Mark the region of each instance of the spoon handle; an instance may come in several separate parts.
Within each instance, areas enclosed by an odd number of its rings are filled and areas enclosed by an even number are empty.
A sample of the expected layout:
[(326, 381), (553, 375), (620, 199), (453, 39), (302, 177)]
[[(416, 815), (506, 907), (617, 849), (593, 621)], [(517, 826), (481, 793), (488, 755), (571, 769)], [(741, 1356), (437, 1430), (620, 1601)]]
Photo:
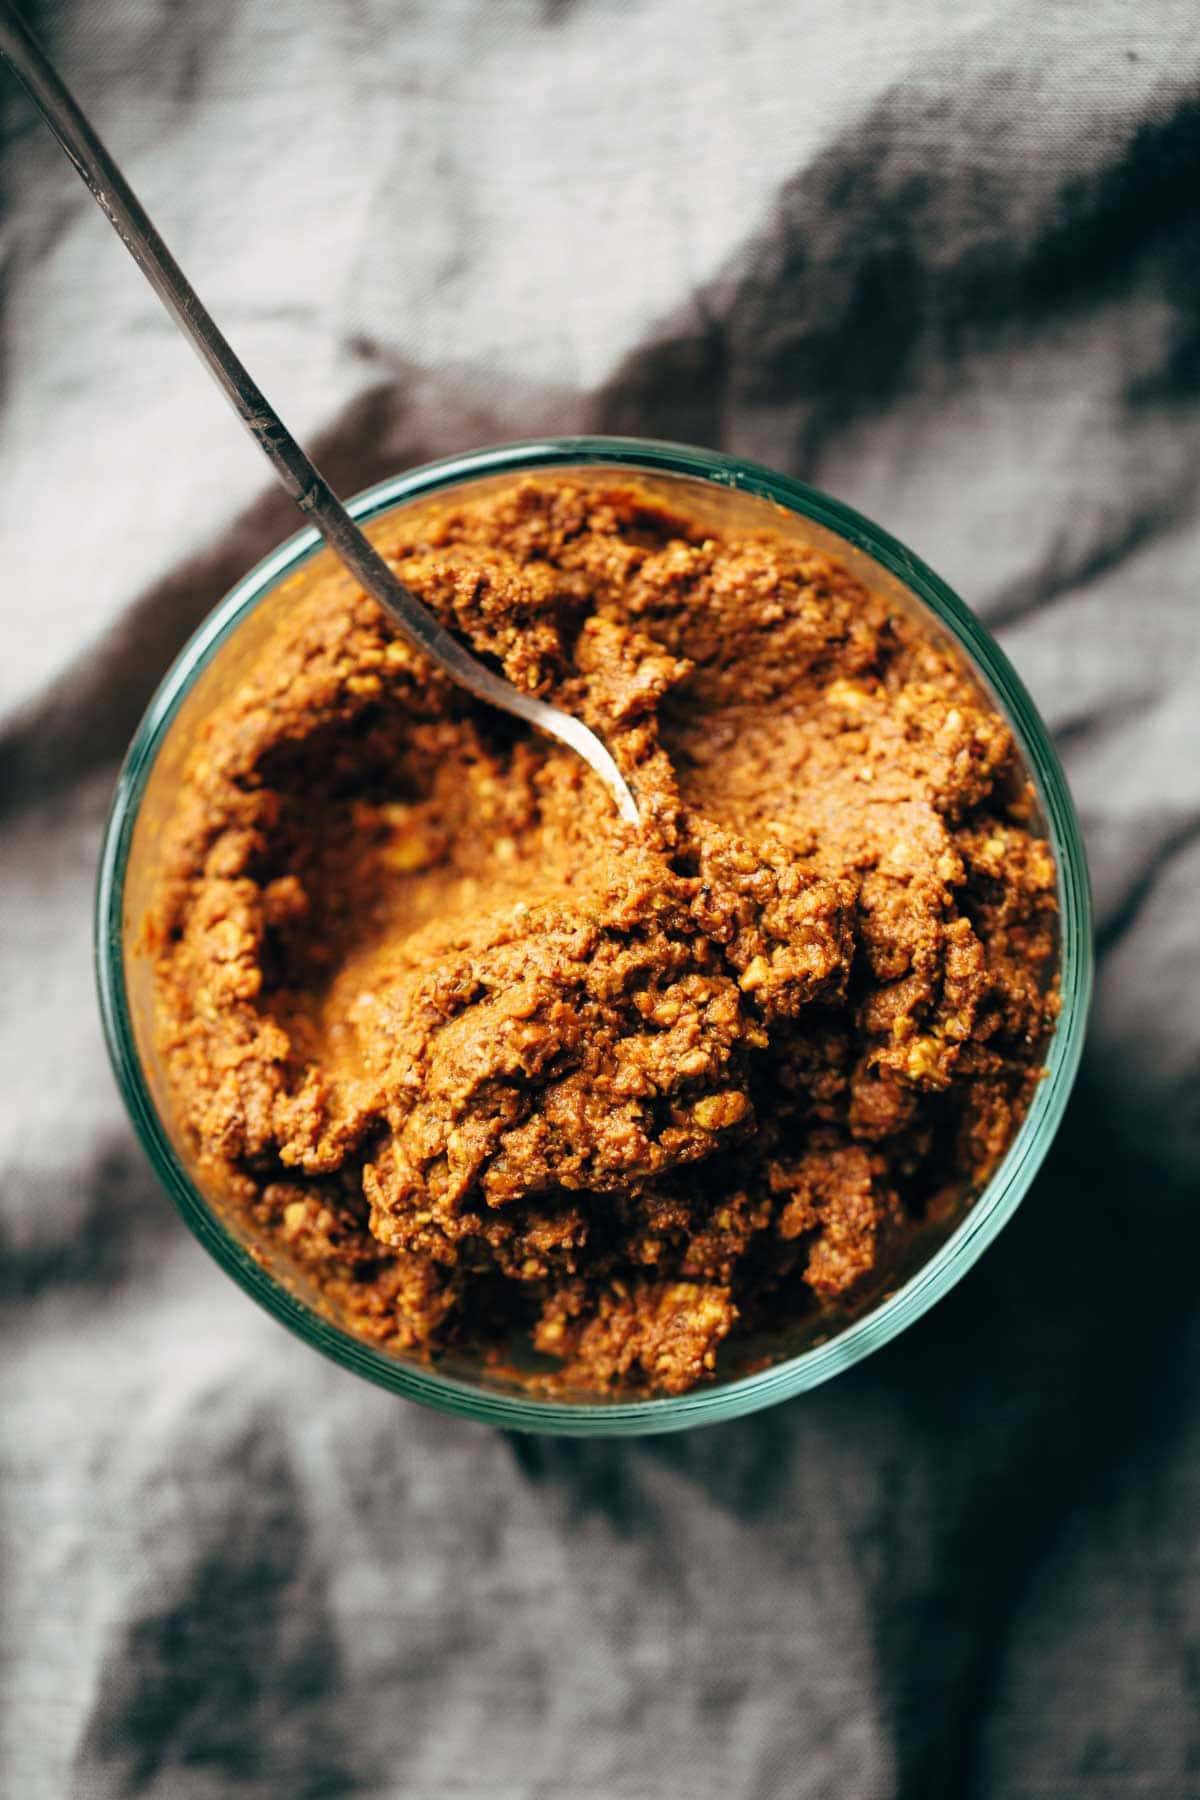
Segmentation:
[(77, 172), (163, 304), (191, 344), (292, 497), (361, 586), (387, 610), (404, 636), (469, 692), (567, 743), (590, 764), (611, 792), (622, 816), (636, 825), (639, 817), (631, 793), (606, 748), (580, 721), (519, 690), (477, 661), (393, 573), (271, 406), (209, 314), (119, 168), (10, 0), (0, 0), (0, 54), (10, 63)]

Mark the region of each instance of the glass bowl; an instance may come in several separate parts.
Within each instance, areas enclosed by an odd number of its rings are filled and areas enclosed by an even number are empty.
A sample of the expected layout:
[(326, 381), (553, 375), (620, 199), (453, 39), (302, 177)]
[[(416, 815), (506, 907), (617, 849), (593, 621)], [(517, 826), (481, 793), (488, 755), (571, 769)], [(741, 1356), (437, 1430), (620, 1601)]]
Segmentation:
[(301, 1286), (193, 1177), (186, 1147), (172, 1125), (169, 1095), (150, 1032), (152, 970), (137, 940), (153, 877), (159, 831), (197, 721), (253, 653), (277, 607), (288, 603), (280, 587), (320, 550), (317, 531), (304, 529), (249, 573), (217, 607), (176, 659), (144, 715), (120, 774), (102, 849), (96, 902), (96, 965), (103, 1024), (118, 1084), (149, 1159), (192, 1230), (225, 1270), (275, 1317), (332, 1359), (400, 1395), (503, 1427), (572, 1435), (617, 1436), (676, 1430), (743, 1415), (808, 1390), (854, 1364), (911, 1324), (962, 1277), (1014, 1212), (1042, 1162), (1061, 1118), (1080, 1058), (1090, 994), (1092, 962), (1089, 886), (1083, 845), (1066, 782), (1045, 727), (1007, 658), (964, 604), (918, 558), (872, 523), (829, 497), (765, 468), (712, 452), (641, 440), (571, 438), (514, 444), (447, 459), (374, 486), (350, 504), (363, 522), (434, 495), (532, 471), (626, 472), (684, 502), (692, 513), (789, 531), (836, 554), (864, 579), (954, 639), (1010, 724), (1036, 788), (1058, 872), (1061, 1014), (1046, 1057), (1046, 1072), (1014, 1141), (992, 1178), (926, 1260), (865, 1312), (767, 1367), (677, 1397), (575, 1401), (535, 1398), (479, 1369), (424, 1365), (367, 1345), (339, 1327)]

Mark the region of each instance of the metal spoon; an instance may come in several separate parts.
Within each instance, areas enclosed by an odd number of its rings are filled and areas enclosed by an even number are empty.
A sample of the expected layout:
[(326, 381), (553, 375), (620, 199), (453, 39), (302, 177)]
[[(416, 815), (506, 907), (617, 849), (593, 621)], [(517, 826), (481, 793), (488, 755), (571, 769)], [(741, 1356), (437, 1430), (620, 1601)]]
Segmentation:
[(471, 694), (519, 718), (569, 746), (588, 763), (608, 789), (622, 817), (635, 826), (640, 821), (634, 798), (608, 750), (579, 720), (519, 690), (475, 659), (439, 622), (413, 592), (397, 579), (279, 418), (211, 318), (121, 172), (27, 26), (7, 0), (0, 0), (0, 50), (28, 91), (71, 162), (180, 330), (190, 341), (287, 490), (358, 583), (388, 612), (401, 634)]

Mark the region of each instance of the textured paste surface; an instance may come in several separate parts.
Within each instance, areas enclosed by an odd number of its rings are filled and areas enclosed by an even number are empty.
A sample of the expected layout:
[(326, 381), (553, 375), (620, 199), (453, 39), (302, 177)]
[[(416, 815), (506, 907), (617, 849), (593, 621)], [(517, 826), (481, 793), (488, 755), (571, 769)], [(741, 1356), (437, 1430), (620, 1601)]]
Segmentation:
[(478, 708), (393, 637), (379, 610), (337, 571), (296, 577), (285, 621), (244, 682), (212, 711), (191, 754), (170, 823), (152, 920), (159, 1040), (181, 1119), (208, 1176), (236, 1194), (354, 1332), (411, 1355), (462, 1343), (506, 1363), (521, 1340), (551, 1360), (529, 1380), (584, 1390), (681, 1392), (712, 1373), (720, 1345), (874, 1292), (928, 1222), (948, 1218), (989, 1175), (1027, 1107), (1056, 1011), (1054, 870), (1009, 733), (950, 650), (827, 557), (779, 535), (716, 535), (635, 488), (543, 479), (508, 485), (438, 514), (390, 519), (378, 539), (405, 581), (512, 680), (575, 711), (602, 734), (632, 783), (645, 823), (635, 834), (577, 759)]

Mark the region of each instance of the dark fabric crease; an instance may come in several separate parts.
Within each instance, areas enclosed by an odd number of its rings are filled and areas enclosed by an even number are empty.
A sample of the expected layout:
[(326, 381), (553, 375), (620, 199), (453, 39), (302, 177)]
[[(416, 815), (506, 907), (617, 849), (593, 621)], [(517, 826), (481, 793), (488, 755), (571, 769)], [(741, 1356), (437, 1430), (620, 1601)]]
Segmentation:
[(65, 1205), (60, 1192), (70, 1178), (57, 1173), (40, 1185), (12, 1183), (6, 1197), (13, 1226), (0, 1225), (0, 1304), (28, 1303), (57, 1290), (102, 1297), (126, 1280), (148, 1275), (166, 1237), (173, 1236), (172, 1215), (160, 1188), (124, 1134), (104, 1153), (98, 1154), (84, 1185), (82, 1206)]
[(997, 632), (1016, 623), (1054, 600), (1057, 595), (1077, 590), (1111, 573), (1141, 548), (1178, 528), (1193, 516), (1200, 480), (1190, 477), (1179, 485), (1182, 490), (1163, 495), (1158, 506), (1111, 519), (1108, 535), (1073, 552), (1064, 548), (1047, 563), (1016, 580), (1007, 590), (989, 595), (985, 611), (988, 627)]
[(1154, 707), (1157, 696), (1154, 691), (1135, 689), (1124, 697), (1105, 706), (1101, 712), (1085, 707), (1075, 714), (1066, 714), (1055, 719), (1054, 728), (1055, 742), (1060, 751), (1067, 751), (1074, 745), (1083, 745), (1108, 733), (1123, 731)]
[(1158, 880), (1173, 859), (1200, 840), (1200, 819), (1193, 817), (1167, 828), (1160, 833), (1153, 848), (1128, 885), (1118, 904), (1101, 917), (1097, 925), (1097, 950), (1102, 954), (1113, 947), (1135, 925), (1140, 912)]
[[(200, 1456), (205, 1497), (190, 1521), (191, 1544), (183, 1557), (167, 1552), (151, 1530), (131, 1583), (126, 1618), (101, 1665), (96, 1695), (73, 1763), (77, 1790), (99, 1797), (129, 1793), (169, 1795), (200, 1774), (231, 1791), (251, 1783), (304, 1800), (329, 1800), (363, 1791), (349, 1767), (337, 1723), (324, 1710), (338, 1692), (339, 1653), (304, 1515), (304, 1501), (279, 1424), (264, 1416), (244, 1417), (241, 1396), (217, 1393), (186, 1418), (180, 1438), (163, 1445), (173, 1481)], [(153, 1517), (154, 1470), (145, 1494)]]

